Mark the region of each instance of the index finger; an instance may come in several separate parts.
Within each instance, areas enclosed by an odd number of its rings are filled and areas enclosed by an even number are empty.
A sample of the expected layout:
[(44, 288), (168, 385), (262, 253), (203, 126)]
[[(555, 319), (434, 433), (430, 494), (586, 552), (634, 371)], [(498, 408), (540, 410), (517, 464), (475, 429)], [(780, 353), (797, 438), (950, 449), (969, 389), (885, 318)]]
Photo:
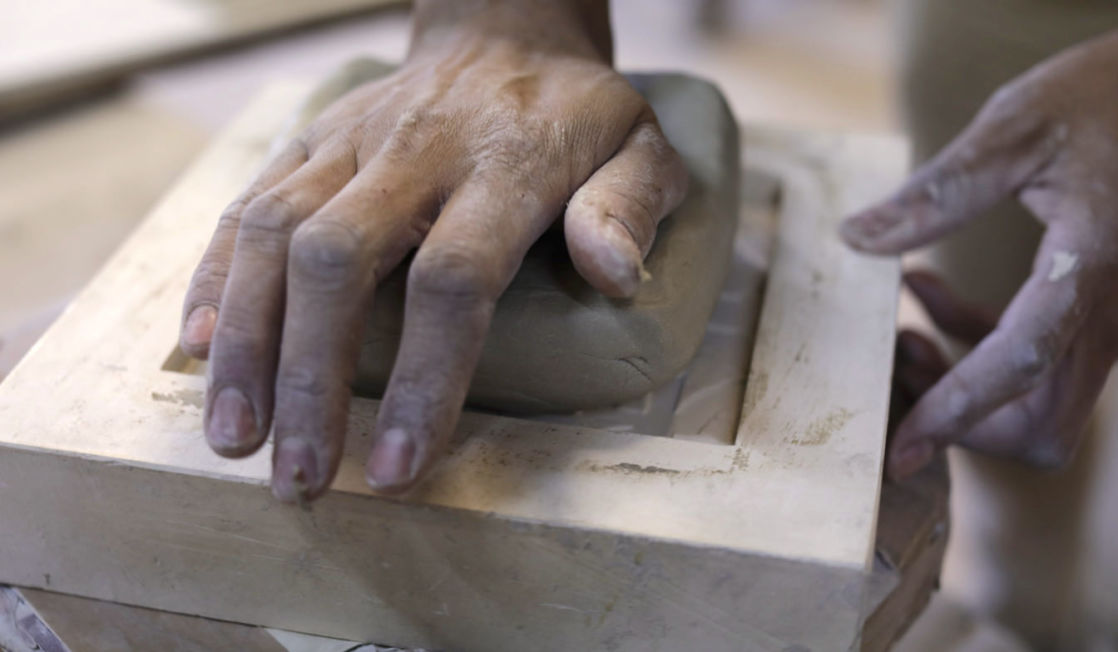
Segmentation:
[(1066, 256), (1076, 249), (1057, 226), (1053, 226), (1044, 240), (1032, 275), (1013, 301), (994, 331), (924, 396), (897, 430), (890, 459), (893, 476), (904, 477), (923, 466), (939, 448), (962, 439), (972, 427), (1004, 404), (1036, 387), (1062, 359), (1079, 331), (1088, 313), (1079, 289), (1087, 283), (1091, 270), (1077, 260), (1069, 266)]
[(853, 249), (876, 254), (898, 254), (933, 241), (967, 222), (1023, 188), (1048, 162), (1066, 138), (1066, 130), (1050, 126), (1045, 116), (1014, 96), (1014, 87), (1008, 87), (988, 104), (971, 125), (938, 155), (916, 171), (893, 197), (848, 218), (840, 227), (840, 235)]

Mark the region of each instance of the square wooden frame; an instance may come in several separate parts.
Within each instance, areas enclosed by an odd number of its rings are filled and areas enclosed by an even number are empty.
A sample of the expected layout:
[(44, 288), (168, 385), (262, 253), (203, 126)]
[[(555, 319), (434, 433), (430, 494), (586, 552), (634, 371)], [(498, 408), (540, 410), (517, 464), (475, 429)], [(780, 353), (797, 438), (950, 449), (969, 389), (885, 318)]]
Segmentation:
[(776, 176), (782, 182), (782, 213), (736, 443), (730, 446), (559, 426), (474, 413), (464, 415), (453, 453), (418, 493), (401, 500), (372, 495), (361, 472), (377, 402), (355, 399), (346, 454), (332, 492), (308, 512), (277, 504), (269, 493), (270, 449), (242, 462), (220, 459), (207, 448), (200, 429), (204, 378), (161, 369), (176, 339), (180, 302), (190, 274), (224, 205), (252, 176), (308, 87), (281, 83), (267, 90), (197, 163), (0, 387), (0, 582), (321, 635), (454, 650), (728, 650), (845, 649), (855, 643), (867, 606), (889, 394), (899, 263), (860, 256), (842, 246), (835, 234), (840, 216), (876, 198), (901, 179), (907, 160), (907, 147), (893, 138), (792, 133), (746, 127), (747, 168)]

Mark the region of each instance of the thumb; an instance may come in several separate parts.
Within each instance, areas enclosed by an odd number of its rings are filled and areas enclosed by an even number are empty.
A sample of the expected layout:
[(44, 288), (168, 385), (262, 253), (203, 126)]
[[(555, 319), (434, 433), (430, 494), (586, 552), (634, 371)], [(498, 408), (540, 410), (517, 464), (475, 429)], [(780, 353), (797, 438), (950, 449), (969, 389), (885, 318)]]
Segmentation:
[(635, 293), (641, 283), (644, 268), (642, 262), (653, 242), (658, 223), (684, 199), (688, 183), (688, 173), (681, 159), (665, 138), (654, 118), (637, 124), (611, 159), (601, 166), (571, 198), (564, 217), (565, 237), (574, 266), (591, 285), (609, 297), (628, 297)]

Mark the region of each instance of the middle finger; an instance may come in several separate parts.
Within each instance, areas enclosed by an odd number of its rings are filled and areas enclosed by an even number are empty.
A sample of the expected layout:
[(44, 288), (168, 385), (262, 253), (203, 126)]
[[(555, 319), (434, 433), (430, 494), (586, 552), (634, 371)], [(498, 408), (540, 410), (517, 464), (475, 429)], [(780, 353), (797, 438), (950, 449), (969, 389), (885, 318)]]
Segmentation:
[(550, 201), (525, 188), (539, 187), (511, 174), (502, 177), (472, 178), (456, 190), (413, 261), (408, 278), (403, 337), (378, 418), (376, 439), (365, 472), (370, 485), (381, 491), (400, 491), (410, 487), (446, 443), (456, 424), (480, 354), (497, 299), (511, 281), (527, 251), (559, 213), (562, 201)]
[(382, 157), (363, 169), (339, 194), (297, 229), (291, 241), (287, 301), (276, 386), (275, 435), (273, 490), (277, 498), (289, 502), (314, 498), (328, 488), (341, 458), (353, 377), (358, 362), (362, 328), (377, 277), (388, 273), (420, 240), (438, 204), (438, 190), (412, 169), (391, 164)]

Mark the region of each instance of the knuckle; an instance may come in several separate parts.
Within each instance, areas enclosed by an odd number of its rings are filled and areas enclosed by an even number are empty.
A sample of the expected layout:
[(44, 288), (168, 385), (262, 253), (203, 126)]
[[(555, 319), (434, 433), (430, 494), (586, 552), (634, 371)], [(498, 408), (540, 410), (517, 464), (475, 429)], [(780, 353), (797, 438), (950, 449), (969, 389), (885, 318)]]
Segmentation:
[(1038, 98), (1043, 97), (1041, 90), (1030, 77), (1026, 75), (1004, 84), (991, 94), (980, 112), (981, 117), (995, 121), (1020, 120), (1025, 109), (1033, 108)]
[(1030, 341), (1014, 348), (1010, 362), (1010, 368), (1015, 375), (1025, 381), (1037, 381), (1053, 367), (1055, 355), (1052, 347), (1043, 341)]
[(493, 254), (460, 245), (455, 247), (443, 246), (422, 248), (416, 256), (409, 271), (408, 286), (410, 291), (471, 303), (491, 301), (499, 294), (501, 287), (500, 279), (491, 261)]
[(229, 261), (226, 257), (221, 259), (207, 254), (199, 263), (194, 272), (189, 288), (188, 295), (192, 297), (195, 303), (205, 298), (215, 298), (220, 295), (227, 281), (229, 270)]
[(1003, 116), (1012, 111), (1021, 100), (1020, 89), (1015, 83), (1008, 83), (998, 88), (989, 98), (985, 106), (984, 111), (988, 116)]
[(540, 99), (540, 91), (541, 79), (539, 73), (515, 74), (496, 85), (492, 98), (493, 103), (510, 110), (523, 111), (535, 105)]
[(409, 107), (400, 112), (394, 127), (395, 131), (412, 131), (440, 121), (440, 117), (437, 111), (426, 105), (418, 104)]
[(1025, 448), (1020, 456), (1023, 462), (1035, 468), (1052, 471), (1058, 470), (1067, 466), (1073, 460), (1077, 446), (1073, 438), (1063, 437), (1053, 432), (1033, 439)]
[(359, 264), (361, 256), (360, 240), (354, 230), (338, 222), (317, 219), (301, 224), (292, 236), (289, 253), (292, 272), (302, 278), (313, 280), (318, 279), (327, 281), (348, 278), (354, 268)]
[(214, 334), (212, 346), (214, 350), (213, 361), (214, 375), (233, 373), (240, 377), (246, 369), (253, 368), (269, 359), (269, 338), (258, 326), (246, 318), (244, 310), (234, 305), (224, 305), (222, 309), (221, 319)]
[(314, 398), (321, 398), (331, 393), (332, 385), (322, 373), (309, 365), (301, 363), (293, 363), (284, 367), (276, 377), (276, 389), (282, 401), (283, 394), (291, 394)]
[(276, 191), (270, 191), (251, 201), (245, 208), (240, 221), (241, 232), (250, 237), (285, 235), (291, 232), (297, 225), (300, 220), (300, 215), (290, 198)]
[(669, 157), (676, 152), (667, 141), (654, 115), (650, 113), (647, 119), (637, 124), (632, 130), (630, 139), (633, 144), (646, 148), (655, 156)]
[[(410, 160), (426, 149), (443, 135), (447, 126), (453, 123), (452, 117), (429, 106), (418, 105), (402, 110), (388, 132), (388, 136), (380, 150), (381, 155), (388, 158)], [(363, 132), (361, 138), (371, 141), (375, 140)]]
[(502, 120), (495, 126), (482, 153), (482, 159), (488, 166), (511, 173), (516, 173), (526, 176), (534, 176), (540, 170), (552, 167), (558, 155), (566, 151), (570, 132), (578, 129), (564, 123), (542, 124), (537, 120), (528, 116), (513, 114)]
[(215, 230), (219, 232), (226, 231), (236, 231), (239, 227), (242, 215), (251, 201), (246, 197), (242, 196), (230, 203), (221, 214), (218, 220), (217, 225)]
[(605, 216), (626, 223), (631, 221), (636, 223), (626, 226), (635, 227), (637, 232), (633, 234), (635, 240), (639, 243), (646, 239), (650, 239), (656, 230), (659, 216), (656, 207), (662, 205), (664, 200), (662, 189), (651, 184), (647, 185), (625, 185), (615, 188), (614, 192), (622, 200), (616, 208), (606, 205), (605, 210)]

